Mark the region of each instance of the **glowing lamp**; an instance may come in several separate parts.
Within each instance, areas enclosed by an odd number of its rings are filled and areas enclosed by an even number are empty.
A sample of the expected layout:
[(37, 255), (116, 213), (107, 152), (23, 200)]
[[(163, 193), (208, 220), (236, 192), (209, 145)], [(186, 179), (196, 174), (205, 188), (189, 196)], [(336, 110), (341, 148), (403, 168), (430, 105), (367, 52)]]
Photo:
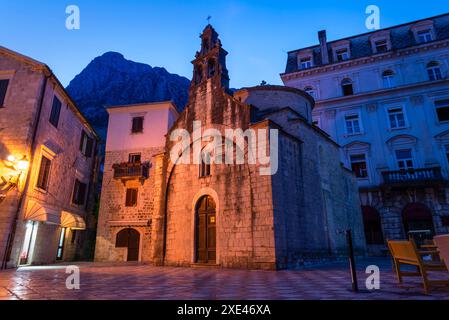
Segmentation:
[(15, 156), (11, 155), (10, 154), (7, 158), (8, 161), (11, 162), (15, 162), (16, 159)]
[(29, 162), (25, 154), (22, 159), (18, 161), (17, 166), (18, 170), (23, 171), (27, 170), (29, 165)]

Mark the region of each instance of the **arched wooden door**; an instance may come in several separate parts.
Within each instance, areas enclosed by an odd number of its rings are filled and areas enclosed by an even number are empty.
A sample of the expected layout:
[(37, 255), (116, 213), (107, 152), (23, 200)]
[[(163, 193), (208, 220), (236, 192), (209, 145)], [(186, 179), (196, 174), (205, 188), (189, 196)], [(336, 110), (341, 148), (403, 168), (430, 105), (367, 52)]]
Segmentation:
[(216, 264), (216, 206), (214, 200), (209, 196), (205, 196), (199, 200), (196, 207), (195, 232), (196, 256), (196, 262), (201, 263)]
[(410, 231), (414, 231), (421, 230), (423, 231), (428, 230), (434, 235), (434, 227), (432, 214), (429, 208), (422, 204), (418, 203), (411, 203), (406, 206), (403, 211), (402, 214), (403, 223), (406, 234)]
[(137, 230), (130, 228), (121, 230), (116, 237), (116, 247), (127, 247), (127, 261), (138, 261), (139, 259), (140, 234)]

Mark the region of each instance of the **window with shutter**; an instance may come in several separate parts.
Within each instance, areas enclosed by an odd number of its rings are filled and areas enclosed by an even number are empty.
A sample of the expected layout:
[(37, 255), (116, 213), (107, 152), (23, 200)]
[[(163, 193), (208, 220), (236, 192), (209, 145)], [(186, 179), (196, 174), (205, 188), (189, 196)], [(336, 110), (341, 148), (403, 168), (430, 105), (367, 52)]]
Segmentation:
[(143, 122), (144, 118), (142, 117), (134, 117), (132, 120), (132, 133), (139, 133), (143, 132)]
[(9, 80), (0, 80), (0, 108), (4, 107), (5, 97), (6, 99), (6, 94), (9, 82)]
[(41, 161), (38, 177), (37, 182), (37, 187), (43, 190), (48, 190), (49, 175), (50, 171), (51, 164), (51, 160), (47, 158), (44, 156), (42, 156)]
[(86, 132), (83, 130), (81, 135), (80, 146), (80, 150), (83, 155), (87, 157), (92, 157), (93, 154), (94, 140), (88, 136)]
[(62, 105), (59, 99), (55, 96), (53, 100), (53, 103), (50, 118), (49, 120), (52, 125), (57, 128), (58, 126), (61, 108)]
[(87, 186), (86, 184), (79, 181), (80, 180), (75, 180), (75, 182), (73, 194), (72, 199), (72, 203), (78, 205), (83, 205), (85, 202)]
[(137, 206), (137, 201), (138, 189), (136, 188), (128, 188), (126, 191), (126, 207), (132, 207)]

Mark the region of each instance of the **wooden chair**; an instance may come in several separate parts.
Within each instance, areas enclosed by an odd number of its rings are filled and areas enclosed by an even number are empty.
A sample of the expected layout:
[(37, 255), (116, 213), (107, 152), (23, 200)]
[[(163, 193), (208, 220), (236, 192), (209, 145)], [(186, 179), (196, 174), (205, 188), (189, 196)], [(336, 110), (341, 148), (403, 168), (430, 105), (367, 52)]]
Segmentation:
[(440, 258), (445, 262), (447, 268), (449, 269), (449, 235), (441, 235), (435, 237), (434, 240), (435, 243), (438, 248), (439, 254), (440, 254)]
[[(433, 253), (437, 253), (437, 251), (433, 252), (429, 250), (421, 251), (418, 250), (414, 241), (388, 241), (388, 245), (393, 259), (394, 266), (398, 279), (399, 283), (403, 283), (403, 277), (423, 277), (424, 293), (428, 294), (431, 286), (438, 285), (449, 285), (449, 280), (430, 280), (428, 273), (430, 271), (448, 271), (444, 263), (437, 261), (423, 261), (421, 254), (422, 255), (428, 255)], [(414, 266), (418, 269), (415, 271), (407, 271), (401, 270), (401, 266), (408, 265)]]

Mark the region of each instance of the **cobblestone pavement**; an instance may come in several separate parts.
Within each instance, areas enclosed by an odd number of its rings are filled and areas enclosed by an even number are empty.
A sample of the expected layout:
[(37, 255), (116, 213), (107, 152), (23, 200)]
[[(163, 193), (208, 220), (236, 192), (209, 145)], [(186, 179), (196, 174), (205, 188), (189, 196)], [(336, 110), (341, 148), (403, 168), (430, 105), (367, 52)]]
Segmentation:
[[(402, 286), (398, 284), (388, 259), (358, 261), (360, 293), (350, 292), (351, 287), (347, 263), (335, 263), (297, 271), (259, 271), (193, 268), (153, 267), (148, 265), (122, 264), (78, 263), (81, 273), (80, 290), (67, 290), (65, 284), (67, 276), (64, 265), (22, 268), (0, 272), (0, 299), (54, 299), (58, 300), (89, 299), (107, 300), (112, 299), (188, 299), (227, 299), (232, 300), (273, 299), (277, 300), (294, 299), (449, 299), (449, 287), (436, 288), (430, 295), (423, 295), (420, 279), (408, 278)], [(367, 265), (377, 264), (381, 269), (381, 289), (372, 291), (365, 290), (365, 281), (367, 277), (364, 271)], [(449, 273), (443, 275), (449, 277)]]

